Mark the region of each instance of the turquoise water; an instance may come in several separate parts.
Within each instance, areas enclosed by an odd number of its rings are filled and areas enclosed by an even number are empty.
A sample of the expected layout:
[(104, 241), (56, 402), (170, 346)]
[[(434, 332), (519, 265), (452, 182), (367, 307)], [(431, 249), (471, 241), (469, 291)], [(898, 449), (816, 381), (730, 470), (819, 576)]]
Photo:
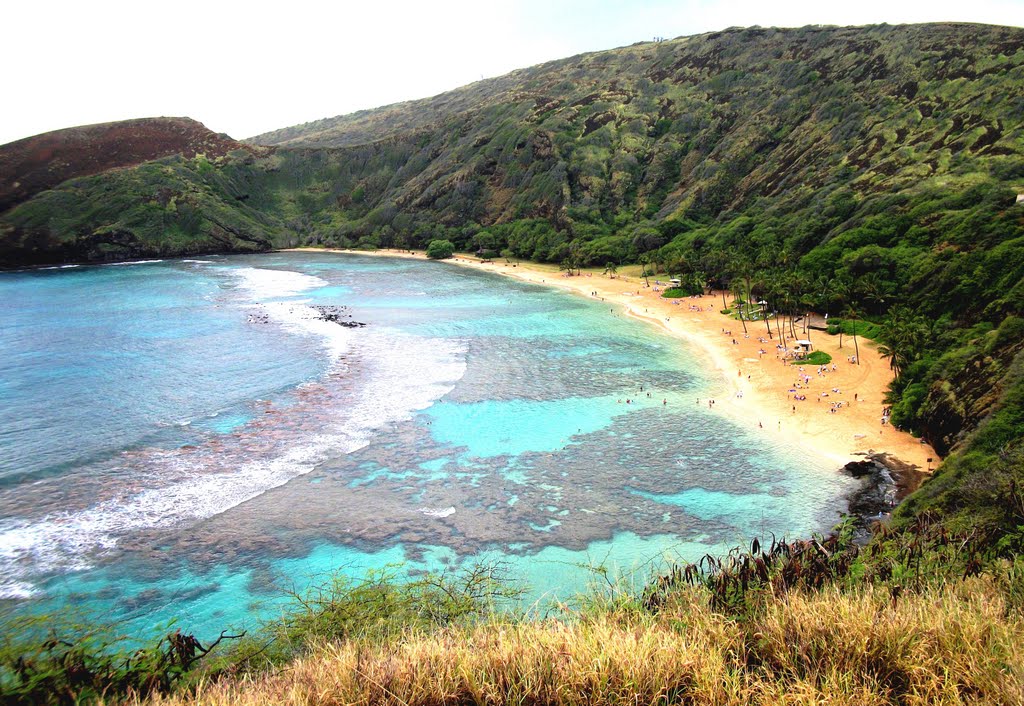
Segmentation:
[[(596, 564), (639, 581), (660, 561), (723, 551), (758, 534), (805, 534), (833, 524), (852, 484), (833, 469), (782, 448), (753, 424), (740, 424), (694, 402), (718, 393), (720, 381), (701, 377), (699, 362), (683, 344), (594, 301), (443, 263), (309, 253), (282, 253), (0, 274), (0, 522), (0, 595), (17, 610), (52, 610), (74, 605), (142, 630), (171, 619), (203, 636), (276, 614), (283, 594), (339, 570), (355, 576), (388, 565), (435, 569), (481, 559), (501, 560), (528, 589), (528, 602), (568, 597), (587, 586)], [(322, 319), (325, 309), (364, 326), (345, 327)]]

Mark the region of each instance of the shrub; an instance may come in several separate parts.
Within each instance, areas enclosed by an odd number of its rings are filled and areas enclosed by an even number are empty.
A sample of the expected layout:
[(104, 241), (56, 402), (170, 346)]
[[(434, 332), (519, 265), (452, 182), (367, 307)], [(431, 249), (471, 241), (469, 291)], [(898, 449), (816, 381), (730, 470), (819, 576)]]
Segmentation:
[(446, 259), (452, 257), (454, 250), (454, 246), (452, 242), (448, 240), (431, 240), (426, 251), (427, 257), (431, 259)]
[(805, 357), (792, 362), (793, 365), (825, 365), (831, 363), (832, 359), (831, 355), (823, 351), (813, 351)]
[(880, 334), (881, 326), (872, 322), (863, 320), (846, 320), (830, 319), (827, 331), (830, 335), (837, 335), (841, 330), (844, 335), (856, 335), (866, 339), (878, 340)]
[(43, 615), (4, 620), (0, 643), (0, 703), (18, 705), (90, 703), (103, 697), (146, 696), (158, 693), (167, 693), (193, 681), (197, 677), (201, 661), (223, 641), (241, 638), (246, 634), (230, 635), (222, 632), (219, 638), (204, 646), (192, 635), (175, 630), (141, 644), (129, 637), (115, 635), (113, 626), (78, 624), (66, 616)]

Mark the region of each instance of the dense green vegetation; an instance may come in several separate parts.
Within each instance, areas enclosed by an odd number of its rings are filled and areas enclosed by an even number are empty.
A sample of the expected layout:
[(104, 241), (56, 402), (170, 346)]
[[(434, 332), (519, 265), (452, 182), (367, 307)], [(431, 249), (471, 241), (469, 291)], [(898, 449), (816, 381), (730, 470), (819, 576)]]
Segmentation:
[(286, 224), (263, 209), (246, 204), (244, 179), (225, 165), (246, 163), (252, 157), (241, 149), (236, 155), (212, 161), (201, 155), (189, 160), (177, 155), (128, 169), (112, 170), (99, 175), (70, 180), (33, 198), (0, 217), (0, 267), (70, 261), (104, 261), (146, 256), (172, 256), (224, 251), (253, 252), (267, 250), (283, 231)]

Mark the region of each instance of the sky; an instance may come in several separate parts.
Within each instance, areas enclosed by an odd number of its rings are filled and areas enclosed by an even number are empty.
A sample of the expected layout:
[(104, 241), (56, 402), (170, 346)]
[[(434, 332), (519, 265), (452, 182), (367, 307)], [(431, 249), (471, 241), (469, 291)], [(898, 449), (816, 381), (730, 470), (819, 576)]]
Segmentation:
[(288, 1), (184, 0), (149, 2), (145, 0), (36, 0), (4, 3), (1, 11), (4, 100), (0, 106), (0, 144), (63, 127), (149, 116), (188, 116), (238, 139), (287, 126), (401, 101), (431, 96), (475, 81), (550, 60), (661, 37), (672, 38), (738, 26), (795, 27), (811, 24), (851, 25), (948, 21), (1024, 26), (1024, 0), (854, 0), (850, 2), (763, 0), (436, 0)]

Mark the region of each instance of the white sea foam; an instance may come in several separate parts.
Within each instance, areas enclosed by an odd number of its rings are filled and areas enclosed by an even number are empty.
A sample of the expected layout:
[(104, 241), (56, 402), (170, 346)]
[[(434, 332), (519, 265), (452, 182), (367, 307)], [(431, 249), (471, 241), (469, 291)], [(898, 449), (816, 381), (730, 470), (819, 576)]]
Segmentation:
[(0, 599), (27, 599), (35, 596), (40, 592), (30, 583), (4, 578), (0, 578)]
[(356, 335), (355, 330), (324, 320), (319, 312), (304, 303), (293, 301), (267, 302), (262, 307), (272, 321), (279, 324), (287, 331), (320, 338), (331, 361), (336, 362), (347, 352)]
[[(448, 393), (465, 371), (465, 345), (447, 340), (420, 338), (387, 330), (364, 329), (350, 341), (352, 331), (328, 322), (300, 319), (304, 332), (321, 332), (333, 340), (341, 331), (363, 365), (357, 399), (341, 396), (336, 408), (324, 411), (328, 422), (317, 435), (297, 432), (285, 450), (268, 459), (226, 458), (223, 452), (196, 455), (175, 450), (158, 452), (146, 469), (174, 479), (165, 485), (101, 503), (79, 511), (55, 514), (34, 522), (10, 520), (0, 521), (0, 576), (6, 577), (0, 587), (0, 597), (20, 597), (33, 589), (29, 581), (32, 575), (88, 568), (94, 556), (116, 547), (121, 538), (142, 530), (181, 527), (224, 512), (308, 472), (330, 457), (353, 452), (369, 443), (377, 432), (407, 419)], [(337, 369), (322, 384), (330, 386), (342, 375)], [(294, 318), (304, 305), (288, 310)]]
[(349, 409), (353, 420), (368, 430), (411, 418), (412, 413), (426, 408), (448, 393), (466, 372), (465, 343), (443, 339), (427, 339), (386, 331), (363, 329), (366, 335), (360, 337), (361, 348), (370, 354), (364, 356), (369, 363), (361, 381), (365, 386), (365, 390)]
[(294, 297), (329, 284), (324, 279), (299, 272), (246, 267), (232, 270), (231, 274), (238, 278), (240, 288), (257, 302), (272, 321), (289, 331), (317, 337), (321, 339), (330, 359), (334, 363), (347, 352), (355, 334), (353, 330), (325, 320), (319, 312), (311, 307), (303, 300), (289, 299), (285, 301), (276, 301), (285, 298)]
[(180, 261), (186, 263), (207, 264), (211, 264), (214, 262), (211, 260), (187, 259), (184, 259)]
[(107, 263), (108, 266), (126, 266), (144, 264), (150, 264), (163, 262), (163, 259), (153, 259), (151, 260), (142, 260), (130, 261), (111, 263)]
[(231, 270), (231, 274), (239, 279), (239, 286), (258, 302), (263, 302), (286, 297), (293, 297), (328, 284), (325, 280), (315, 276), (293, 271), (244, 267)]

